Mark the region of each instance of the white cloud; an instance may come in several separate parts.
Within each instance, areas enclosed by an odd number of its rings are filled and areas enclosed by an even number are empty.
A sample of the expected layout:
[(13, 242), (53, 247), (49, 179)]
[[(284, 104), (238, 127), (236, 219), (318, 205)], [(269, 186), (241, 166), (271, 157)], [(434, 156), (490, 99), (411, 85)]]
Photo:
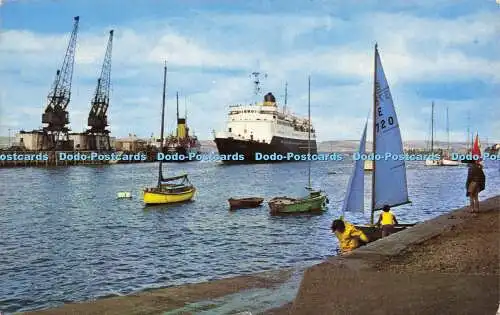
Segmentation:
[[(307, 74), (313, 75), (313, 119), (321, 139), (342, 138), (357, 139), (371, 102), (371, 88), (374, 40), (378, 41), (384, 68), (394, 96), (404, 136), (413, 139), (422, 137), (427, 131), (426, 116), (414, 117), (426, 100), (399, 88), (412, 83), (428, 80), (444, 82), (459, 78), (477, 78), (491, 82), (500, 83), (500, 62), (468, 53), (461, 48), (479, 43), (492, 43), (492, 49), (500, 49), (493, 41), (498, 33), (495, 12), (483, 12), (452, 20), (424, 18), (406, 14), (370, 13), (347, 21), (324, 14), (315, 16), (245, 15), (225, 16), (223, 20), (215, 16), (200, 16), (200, 23), (174, 26), (161, 22), (145, 23), (142, 30), (116, 26), (113, 53), (113, 92), (109, 116), (112, 131), (124, 136), (130, 132), (146, 136), (155, 131), (161, 97), (162, 60), (168, 59), (169, 68), (168, 113), (172, 114), (175, 107), (173, 96), (176, 89), (189, 96), (190, 108), (190, 125), (204, 138), (210, 138), (212, 129), (223, 128), (227, 105), (247, 101), (251, 98), (252, 86), (248, 76), (259, 62), (261, 69), (270, 74), (265, 89), (274, 91), (276, 96), (282, 95), (284, 80), (289, 81), (290, 93), (289, 104), (294, 111), (304, 113)], [(0, 70), (4, 70), (0, 82), (5, 88), (2, 107), (14, 104), (23, 110), (9, 114), (9, 120), (21, 122), (26, 129), (38, 127), (46, 96), (55, 72), (62, 61), (69, 34), (38, 34), (22, 30), (7, 30), (0, 35)], [(90, 100), (104, 54), (109, 29), (105, 28), (93, 33), (86, 32), (82, 23), (82, 32), (79, 36), (74, 77), (72, 101), (69, 108), (72, 129), (76, 131), (83, 128), (90, 105)], [(302, 40), (312, 40), (315, 31), (332, 32), (332, 40), (340, 40), (337, 44), (319, 43), (314, 46), (301, 46)], [(459, 105), (469, 109), (478, 104), (491, 107), (478, 94), (478, 100)], [(336, 80), (344, 77), (358, 81), (350, 85), (335, 85)], [(499, 131), (484, 126), (484, 131), (500, 139)], [(8, 71), (21, 71), (15, 82), (10, 79)], [(321, 76), (321, 87), (315, 87), (315, 76)], [(21, 117), (28, 108), (35, 112), (25, 118)], [(214, 69), (232, 71), (227, 74), (217, 73)]]

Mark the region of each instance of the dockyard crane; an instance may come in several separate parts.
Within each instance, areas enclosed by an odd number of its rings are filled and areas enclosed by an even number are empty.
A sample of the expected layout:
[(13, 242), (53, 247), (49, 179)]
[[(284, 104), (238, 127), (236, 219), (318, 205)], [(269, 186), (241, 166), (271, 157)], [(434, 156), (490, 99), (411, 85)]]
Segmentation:
[(73, 71), (79, 21), (79, 15), (74, 18), (74, 25), (63, 62), (62, 67), (56, 71), (56, 76), (48, 96), (48, 104), (42, 116), (42, 124), (47, 124), (43, 128), (45, 148), (52, 149), (61, 148), (61, 142), (68, 141), (68, 132), (69, 116), (67, 110), (68, 105), (70, 102)]
[(91, 104), (91, 108), (88, 119), (88, 126), (91, 127), (87, 130), (88, 138), (88, 149), (93, 150), (110, 150), (110, 144), (109, 135), (110, 131), (105, 129), (108, 125), (107, 116), (107, 111), (109, 106), (110, 96), (111, 74), (112, 47), (114, 30), (110, 30), (109, 37), (100, 75), (97, 81), (97, 85)]

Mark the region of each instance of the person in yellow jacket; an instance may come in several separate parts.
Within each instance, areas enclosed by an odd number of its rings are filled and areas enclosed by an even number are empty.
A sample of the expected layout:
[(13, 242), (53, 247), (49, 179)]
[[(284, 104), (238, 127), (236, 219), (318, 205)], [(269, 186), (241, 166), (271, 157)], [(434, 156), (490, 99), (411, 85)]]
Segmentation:
[(382, 232), (382, 237), (388, 236), (389, 235), (393, 233), (394, 225), (399, 223), (398, 222), (395, 215), (390, 211), (390, 207), (387, 205), (385, 205), (382, 212), (379, 217), (378, 221), (376, 225), (381, 226)]
[(331, 228), (333, 233), (335, 234), (339, 241), (340, 246), (340, 250), (342, 254), (346, 254), (359, 247), (366, 244), (369, 241), (367, 237), (362, 231), (357, 229), (354, 225), (345, 221), (339, 219), (333, 221)]

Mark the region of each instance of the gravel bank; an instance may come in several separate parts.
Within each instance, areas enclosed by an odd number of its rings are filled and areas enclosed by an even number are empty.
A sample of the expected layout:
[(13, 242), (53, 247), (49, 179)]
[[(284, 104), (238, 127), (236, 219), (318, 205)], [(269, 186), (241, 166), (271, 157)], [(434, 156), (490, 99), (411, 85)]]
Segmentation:
[(477, 315), (492, 315), (499, 309), (500, 284), (499, 280), (500, 258), (500, 195), (486, 200), (481, 203), (481, 212), (476, 215), (469, 213), (467, 208), (460, 209), (431, 220), (355, 251), (349, 256), (334, 259), (307, 269), (296, 299), (289, 309), (284, 307), (281, 314), (318, 314), (333, 315), (337, 314), (424, 315), (446, 314)]
[(443, 234), (420, 245), (410, 247), (403, 255), (389, 259), (381, 264), (377, 264), (376, 268), (381, 271), (407, 272), (426, 271), (436, 271), (449, 273), (495, 275), (500, 276), (500, 228), (500, 209), (482, 213), (475, 216), (471, 216), (462, 224), (456, 226)]

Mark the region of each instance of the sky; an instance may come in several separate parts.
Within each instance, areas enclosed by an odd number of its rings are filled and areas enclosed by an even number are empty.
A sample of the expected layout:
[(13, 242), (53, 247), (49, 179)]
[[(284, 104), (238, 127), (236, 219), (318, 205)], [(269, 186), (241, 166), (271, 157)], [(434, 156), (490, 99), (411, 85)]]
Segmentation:
[(144, 138), (159, 133), (162, 92), (163, 62), (168, 59), (167, 100), (167, 128), (172, 131), (175, 121), (175, 92), (180, 92), (181, 115), (187, 103), (188, 124), (202, 140), (212, 140), (212, 131), (224, 129), (229, 105), (254, 101), (251, 73), (257, 71), (268, 75), (261, 80), (263, 93), (271, 92), (283, 103), (285, 82), (288, 82), (288, 108), (300, 115), (307, 116), (307, 76), (311, 76), (311, 116), (319, 140), (359, 140), (367, 116), (372, 106), (374, 44), (378, 43), (379, 51), (395, 104), (403, 140), (426, 140), (430, 135), (431, 103), (435, 102), (436, 139), (446, 141), (446, 111), (448, 107), (451, 141), (465, 141), (468, 126), (482, 138), (500, 142), (500, 5), (494, 0), (349, 0), (230, 1), (225, 0), (0, 0), (0, 135), (39, 128), (56, 70), (61, 67), (75, 15), (80, 16), (79, 30), (69, 111), (72, 132), (80, 132), (85, 129), (91, 101), (103, 60), (110, 29), (114, 29), (111, 102), (108, 114), (112, 136), (123, 137), (131, 133)]

